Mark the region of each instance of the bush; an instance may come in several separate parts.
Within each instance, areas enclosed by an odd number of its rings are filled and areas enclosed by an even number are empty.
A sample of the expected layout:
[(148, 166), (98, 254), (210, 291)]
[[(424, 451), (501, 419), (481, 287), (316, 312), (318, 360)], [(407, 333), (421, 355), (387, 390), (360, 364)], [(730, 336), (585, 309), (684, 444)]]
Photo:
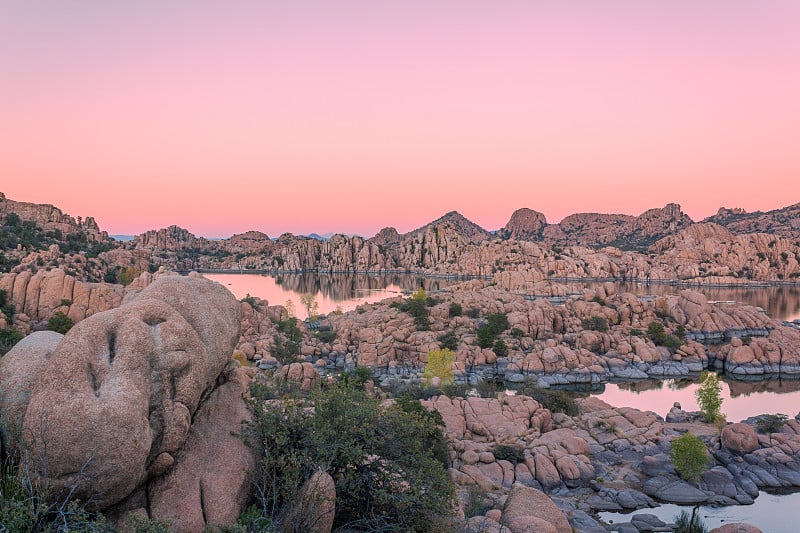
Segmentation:
[(475, 384), (475, 389), (479, 397), (484, 398), (495, 398), (499, 392), (505, 390), (505, 386), (501, 381), (494, 379), (482, 379)]
[(298, 490), (317, 468), (322, 468), (333, 477), (336, 487), (336, 512), (333, 527), (345, 531), (429, 531), (438, 518), (453, 514), (454, 488), (439, 454), (447, 449), (446, 441), (432, 414), (408, 402), (382, 409), (378, 400), (367, 397), (363, 390), (344, 385), (335, 385), (314, 394), (310, 404), (295, 402), (267, 403), (256, 396), (252, 401), (256, 419), (249, 439), (264, 452), (255, 479), (260, 507), (266, 517), (279, 518), (298, 500)]
[(269, 353), (283, 365), (297, 361), (300, 352), (302, 337), (302, 333), (297, 324), (297, 320), (294, 316), (277, 322), (279, 334), (273, 335), (273, 343)]
[(18, 342), (24, 337), (23, 333), (19, 330), (13, 327), (11, 328), (0, 329), (0, 356), (4, 355)]
[(608, 321), (605, 317), (597, 316), (593, 316), (590, 318), (584, 318), (582, 321), (582, 325), (583, 329), (588, 330), (592, 330), (602, 332), (608, 332)]
[(455, 332), (451, 330), (440, 336), (438, 339), (442, 346), (442, 348), (446, 348), (452, 351), (456, 351), (458, 347), (459, 340)]
[(675, 467), (678, 472), (683, 479), (696, 483), (706, 469), (710, 462), (706, 447), (702, 440), (694, 434), (688, 432), (680, 437), (672, 440), (670, 444), (671, 447), (670, 456)]
[(455, 361), (455, 355), (453, 351), (446, 348), (439, 350), (435, 350), (428, 352), (428, 359), (423, 371), (423, 379), (428, 385), (434, 377), (438, 377), (441, 381), (442, 385), (450, 384), (454, 382), (454, 373), (452, 365)]
[(451, 318), (459, 316), (461, 316), (463, 312), (462, 305), (456, 302), (452, 302), (449, 307), (449, 317)]
[(517, 339), (521, 339), (525, 336), (525, 332), (519, 328), (515, 327), (511, 329), (510, 334), (513, 338)]
[(778, 413), (780, 414), (768, 414), (759, 416), (756, 421), (756, 428), (758, 432), (764, 434), (778, 432), (785, 425), (788, 420), (787, 415)]
[(492, 349), (496, 355), (496, 356), (501, 357), (506, 357), (508, 354), (508, 349), (506, 343), (502, 339), (498, 339), (493, 343)]
[(494, 446), (493, 454), (495, 459), (508, 461), (515, 465), (524, 461), (524, 450), (521, 446), (501, 445), (503, 444)]
[(336, 340), (337, 336), (336, 332), (330, 328), (325, 329), (321, 328), (315, 332), (314, 331), (314, 335), (320, 342), (328, 344), (332, 343)]
[(577, 404), (572, 396), (565, 391), (553, 389), (547, 389), (538, 387), (534, 381), (526, 381), (520, 388), (518, 393), (522, 395), (528, 396), (534, 399), (552, 412), (557, 412), (566, 414), (570, 416), (577, 416), (579, 412)]
[(47, 329), (53, 331), (63, 334), (65, 334), (73, 327), (73, 321), (67, 315), (60, 311), (58, 311), (52, 315), (48, 321)]
[(705, 421), (710, 423), (714, 422), (722, 415), (721, 408), (723, 401), (721, 394), (722, 387), (719, 378), (716, 373), (706, 371), (701, 374), (701, 383), (695, 392), (696, 399), (699, 405)]
[(487, 323), (492, 333), (496, 336), (509, 329), (510, 325), (506, 315), (503, 313), (493, 313), (486, 316)]
[(469, 318), (476, 319), (480, 317), (480, 309), (476, 307), (474, 307), (469, 309), (466, 313), (466, 314)]
[(495, 335), (487, 324), (479, 327), (476, 331), (478, 344), (480, 348), (490, 348), (493, 344), (495, 339)]

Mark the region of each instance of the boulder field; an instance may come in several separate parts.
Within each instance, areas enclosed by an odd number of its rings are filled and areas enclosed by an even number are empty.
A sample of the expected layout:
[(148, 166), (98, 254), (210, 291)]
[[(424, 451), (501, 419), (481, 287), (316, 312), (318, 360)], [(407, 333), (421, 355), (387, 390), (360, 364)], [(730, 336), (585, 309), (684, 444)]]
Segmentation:
[(50, 332), (33, 333), (0, 359), (0, 412), (4, 412), (4, 426), (11, 429), (3, 437), (4, 446), (22, 451), (22, 458), (37, 478), (46, 478), (55, 490), (69, 490), (120, 524), (131, 514), (172, 521), (174, 530), (189, 532), (233, 522), (241, 512), (250, 492), (249, 477), (256, 460), (250, 449), (235, 434), (241, 431), (241, 423), (252, 416), (244, 399), (249, 381), (248, 373), (230, 358), (240, 334), (241, 306), (225, 287), (198, 276), (162, 275), (141, 291), (129, 291), (120, 307), (93, 314), (78, 323), (64, 336)]

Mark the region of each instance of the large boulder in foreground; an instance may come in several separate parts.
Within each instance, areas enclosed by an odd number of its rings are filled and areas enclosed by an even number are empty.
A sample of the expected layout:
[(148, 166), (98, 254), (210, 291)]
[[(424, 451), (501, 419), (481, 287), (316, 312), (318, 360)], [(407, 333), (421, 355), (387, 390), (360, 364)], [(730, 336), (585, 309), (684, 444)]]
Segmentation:
[(507, 526), (514, 533), (543, 533), (547, 532), (562, 533), (572, 533), (572, 528), (564, 514), (546, 494), (534, 488), (525, 486), (520, 483), (515, 483), (504, 505), (500, 524)]
[[(239, 302), (221, 285), (198, 276), (167, 275), (161, 277), (140, 292), (129, 296), (121, 307), (93, 315), (75, 325), (60, 341), (40, 369), (26, 408), (23, 423), (23, 436), (33, 458), (42, 458), (47, 466), (46, 474), (53, 489), (77, 487), (76, 494), (97, 509), (106, 509), (140, 489), (148, 480), (160, 476), (173, 467), (183, 448), (198, 409), (213, 392), (222, 373), (228, 364), (238, 338), (241, 312)], [(5, 365), (2, 380), (14, 379), (16, 369), (6, 374)]]
[(741, 423), (728, 424), (722, 431), (721, 436), (721, 442), (722, 446), (740, 454), (744, 454), (751, 453), (759, 447), (758, 435), (753, 427), (747, 424)]

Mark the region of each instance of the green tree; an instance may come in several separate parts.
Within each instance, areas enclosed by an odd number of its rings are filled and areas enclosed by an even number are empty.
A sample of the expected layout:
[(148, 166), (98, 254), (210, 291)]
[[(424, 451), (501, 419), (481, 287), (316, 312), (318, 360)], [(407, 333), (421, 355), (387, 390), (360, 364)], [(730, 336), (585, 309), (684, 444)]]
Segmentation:
[(672, 440), (670, 444), (671, 447), (670, 456), (675, 467), (678, 472), (683, 479), (696, 483), (706, 469), (710, 462), (706, 446), (700, 438), (688, 431), (682, 436)]
[(457, 351), (459, 341), (458, 337), (454, 331), (451, 330), (438, 337), (438, 339), (442, 346), (442, 348), (446, 348), (453, 351)]
[(715, 373), (706, 371), (701, 374), (701, 383), (695, 392), (695, 396), (700, 408), (705, 421), (710, 423), (715, 421), (722, 416), (721, 407), (723, 400), (721, 395), (722, 387), (718, 375)]
[(455, 302), (451, 302), (450, 306), (449, 307), (449, 317), (451, 318), (459, 316), (461, 316), (463, 312), (462, 305), (459, 303)]

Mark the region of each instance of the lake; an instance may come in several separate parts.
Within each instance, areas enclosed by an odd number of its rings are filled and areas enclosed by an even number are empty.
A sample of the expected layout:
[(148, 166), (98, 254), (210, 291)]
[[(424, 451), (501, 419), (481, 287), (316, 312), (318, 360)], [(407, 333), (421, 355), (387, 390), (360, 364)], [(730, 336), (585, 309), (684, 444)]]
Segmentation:
[(362, 274), (336, 274), (328, 275), (315, 273), (274, 275), (233, 273), (229, 274), (208, 273), (203, 276), (224, 285), (239, 299), (251, 295), (268, 301), (269, 305), (285, 305), (287, 301), (291, 301), (297, 317), (304, 320), (309, 316), (306, 309), (301, 302), (301, 295), (311, 293), (318, 304), (318, 314), (326, 314), (336, 310), (350, 311), (362, 304), (378, 302), (384, 299), (399, 296), (405, 291), (415, 291), (422, 287), (431, 294), (459, 281), (453, 279), (429, 278), (408, 274), (378, 275)]
[[(745, 522), (756, 526), (766, 533), (794, 533), (798, 531), (798, 520), (800, 520), (800, 492), (785, 494), (771, 494), (762, 491), (753, 505), (740, 505), (720, 507), (701, 506), (698, 511), (706, 527), (710, 529), (732, 522)], [(655, 515), (665, 522), (674, 522), (676, 516), (684, 509), (691, 514), (692, 506), (680, 506), (672, 504), (665, 504), (655, 508), (640, 510), (633, 513), (602, 512), (597, 514), (606, 523), (629, 522), (634, 514), (646, 513)]]

